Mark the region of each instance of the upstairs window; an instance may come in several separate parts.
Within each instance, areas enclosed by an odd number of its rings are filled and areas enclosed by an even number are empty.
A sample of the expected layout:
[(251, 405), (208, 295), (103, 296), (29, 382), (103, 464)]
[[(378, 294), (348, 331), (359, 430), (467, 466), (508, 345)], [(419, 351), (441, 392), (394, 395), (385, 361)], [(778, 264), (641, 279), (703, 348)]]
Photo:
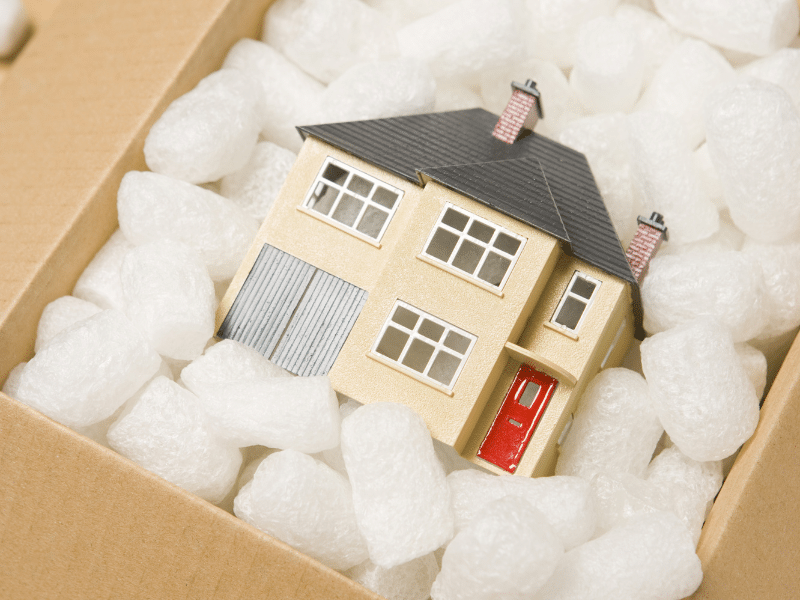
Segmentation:
[(477, 338), (473, 335), (401, 301), (397, 301), (389, 318), (381, 330), (372, 352), (397, 364), (403, 370), (409, 370), (418, 376), (433, 381), (451, 390)]
[(467, 211), (447, 203), (426, 243), (423, 255), (449, 267), (474, 279), (499, 289), (504, 286), (516, 261), (522, 251), (525, 239)]
[(600, 286), (600, 281), (576, 270), (571, 280), (559, 303), (551, 320), (552, 323), (562, 328), (573, 332), (577, 332)]
[(327, 222), (353, 233), (357, 236), (376, 242), (380, 240), (397, 208), (404, 192), (369, 175), (328, 156), (302, 205)]

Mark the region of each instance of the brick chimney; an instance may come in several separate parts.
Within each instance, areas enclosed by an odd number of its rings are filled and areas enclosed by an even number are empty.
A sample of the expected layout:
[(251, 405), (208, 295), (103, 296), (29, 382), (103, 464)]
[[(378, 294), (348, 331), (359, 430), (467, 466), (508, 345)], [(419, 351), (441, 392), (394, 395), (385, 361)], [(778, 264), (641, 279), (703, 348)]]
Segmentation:
[(503, 113), (500, 117), (492, 133), (494, 137), (508, 144), (513, 144), (518, 138), (523, 127), (533, 130), (538, 119), (543, 117), (543, 112), (540, 94), (536, 87), (535, 81), (528, 79), (524, 85), (515, 82), (511, 85), (513, 92)]
[(668, 231), (661, 214), (654, 211), (649, 219), (640, 216), (637, 220), (639, 224), (637, 231), (626, 252), (626, 256), (637, 282), (641, 284), (647, 272), (650, 261), (657, 252), (662, 242), (668, 239)]

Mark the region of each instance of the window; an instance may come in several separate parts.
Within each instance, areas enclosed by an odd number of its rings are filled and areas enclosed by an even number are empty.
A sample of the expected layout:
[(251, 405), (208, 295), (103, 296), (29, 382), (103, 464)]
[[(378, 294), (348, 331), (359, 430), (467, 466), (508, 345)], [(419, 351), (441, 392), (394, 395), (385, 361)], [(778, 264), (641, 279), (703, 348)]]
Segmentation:
[(332, 158), (328, 157), (319, 172), (303, 205), (330, 223), (352, 232), (358, 236), (374, 241), (380, 240), (397, 208), (404, 192)]
[(476, 337), (437, 318), (421, 311), (401, 301), (397, 301), (392, 311), (391, 316), (384, 326), (373, 349), (373, 353), (397, 363), (402, 367), (451, 389), (455, 382), (476, 340)]
[(589, 307), (596, 292), (600, 285), (599, 281), (576, 270), (551, 320), (554, 324), (571, 331), (577, 331)]
[(505, 283), (524, 245), (524, 239), (496, 225), (448, 203), (440, 217), (426, 244), (423, 254), (468, 275), (472, 278), (501, 289)]

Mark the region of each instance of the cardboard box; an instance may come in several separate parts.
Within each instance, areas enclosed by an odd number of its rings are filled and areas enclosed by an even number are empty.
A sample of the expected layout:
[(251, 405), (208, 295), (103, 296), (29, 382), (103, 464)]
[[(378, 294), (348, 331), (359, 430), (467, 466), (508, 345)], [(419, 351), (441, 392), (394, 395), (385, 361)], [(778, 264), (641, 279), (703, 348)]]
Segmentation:
[[(142, 146), (147, 130), (168, 103), (220, 65), (227, 49), (240, 37), (256, 35), (269, 0), (196, 0), (190, 3), (153, 0), (64, 0), (9, 69), (0, 92), (0, 383), (17, 363), (31, 357), (38, 318), (47, 302), (70, 292), (79, 274), (115, 228), (117, 187), (124, 172), (144, 168)], [(251, 598), (356, 599), (379, 598), (338, 574), (227, 514), (7, 397), (0, 394), (0, 598)], [(698, 551), (704, 564), (705, 581), (694, 597), (708, 599), (791, 598), (800, 587), (800, 523), (796, 509), (800, 496), (800, 344), (796, 342), (764, 405), (758, 431), (739, 456), (705, 526)]]

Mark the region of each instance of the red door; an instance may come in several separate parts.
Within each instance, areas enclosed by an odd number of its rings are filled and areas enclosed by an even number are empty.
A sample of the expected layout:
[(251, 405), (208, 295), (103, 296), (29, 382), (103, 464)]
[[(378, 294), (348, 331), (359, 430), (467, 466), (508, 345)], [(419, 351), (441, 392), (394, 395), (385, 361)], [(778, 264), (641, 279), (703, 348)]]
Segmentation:
[(527, 364), (522, 364), (505, 398), (503, 403), (478, 452), (479, 457), (509, 472), (514, 473), (539, 421), (547, 406), (558, 383), (557, 379), (536, 370)]

